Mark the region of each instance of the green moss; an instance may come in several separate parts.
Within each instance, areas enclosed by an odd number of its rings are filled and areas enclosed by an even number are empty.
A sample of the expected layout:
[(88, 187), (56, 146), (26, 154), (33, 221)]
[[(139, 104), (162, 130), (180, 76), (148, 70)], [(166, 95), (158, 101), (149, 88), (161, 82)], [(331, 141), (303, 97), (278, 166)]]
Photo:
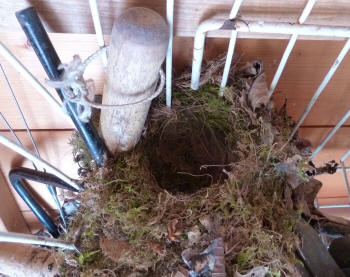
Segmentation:
[[(265, 144), (261, 138), (262, 131), (268, 125), (252, 124), (249, 116), (241, 106), (237, 94), (231, 89), (227, 89), (224, 97), (218, 97), (219, 87), (212, 84), (203, 87), (198, 91), (175, 89), (172, 111), (162, 105), (163, 98), (153, 104), (147, 124), (147, 130), (136, 148), (128, 153), (121, 154), (108, 168), (107, 173), (101, 175), (94, 171), (86, 177), (87, 189), (79, 195), (82, 205), (71, 226), (77, 226), (82, 220), (84, 227), (79, 243), (83, 254), (74, 257), (80, 264), (81, 275), (90, 273), (97, 268), (113, 269), (117, 276), (124, 276), (125, 272), (140, 271), (149, 274), (161, 272), (165, 276), (182, 265), (181, 252), (189, 247), (186, 233), (196, 225), (200, 225), (201, 235), (212, 236), (199, 222), (199, 217), (208, 216), (214, 220), (218, 229), (223, 230), (222, 236), (228, 249), (233, 250), (225, 256), (228, 277), (233, 275), (233, 269), (236, 265), (241, 273), (255, 266), (268, 264), (273, 272), (288, 271), (294, 259), (294, 248), (295, 238), (294, 229), (296, 213), (286, 207), (283, 196), (285, 181), (275, 171), (274, 164), (285, 159), (292, 154), (292, 148), (287, 147), (285, 152), (280, 150), (286, 142), (286, 137), (289, 126), (282, 116), (274, 114), (268, 115), (265, 120), (271, 119), (271, 125), (282, 135), (275, 141), (273, 146)], [(130, 254), (120, 258), (120, 262), (112, 262), (105, 253), (99, 250), (98, 237), (105, 236), (116, 241), (122, 240), (129, 242), (131, 249)], [(180, 242), (170, 242), (167, 230), (169, 222), (178, 219), (182, 232), (178, 237)], [(150, 243), (157, 244), (165, 251), (167, 255), (159, 255), (149, 247)], [(197, 246), (200, 252), (211, 243), (209, 238)], [(84, 152), (79, 143), (74, 138), (77, 153)], [(229, 173), (229, 178), (223, 173), (223, 169)]]

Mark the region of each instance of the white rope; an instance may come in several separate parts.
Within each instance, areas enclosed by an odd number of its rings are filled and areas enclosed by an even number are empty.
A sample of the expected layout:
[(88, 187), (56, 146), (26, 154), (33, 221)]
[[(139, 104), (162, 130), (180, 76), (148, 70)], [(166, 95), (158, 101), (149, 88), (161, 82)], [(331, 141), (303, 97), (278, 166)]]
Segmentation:
[(83, 63), (79, 55), (74, 55), (72, 61), (67, 64), (61, 64), (58, 69), (63, 69), (61, 80), (56, 81), (46, 80), (47, 84), (52, 87), (55, 88), (63, 89), (65, 93), (65, 102), (67, 101), (77, 103), (77, 108), (79, 119), (84, 122), (88, 122), (91, 116), (92, 108), (103, 109), (110, 109), (138, 104), (150, 101), (157, 97), (163, 90), (165, 82), (165, 75), (162, 69), (159, 70), (159, 75), (160, 81), (156, 90), (149, 96), (144, 99), (135, 102), (123, 104), (114, 104), (110, 105), (97, 103), (93, 101), (95, 94), (94, 82), (91, 79), (87, 80), (84, 79), (83, 75), (87, 66), (100, 55), (106, 51), (108, 47), (103, 47), (90, 56)]

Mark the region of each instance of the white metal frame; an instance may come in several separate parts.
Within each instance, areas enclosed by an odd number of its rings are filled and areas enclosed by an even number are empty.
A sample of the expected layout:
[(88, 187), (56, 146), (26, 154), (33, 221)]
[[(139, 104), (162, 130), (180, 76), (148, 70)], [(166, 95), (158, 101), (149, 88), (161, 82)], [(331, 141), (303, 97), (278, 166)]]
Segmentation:
[[(219, 94), (223, 96), (227, 82), (237, 38), (239, 32), (249, 33), (272, 34), (287, 34), (291, 36), (269, 88), (269, 97), (272, 97), (274, 91), (286, 65), (289, 57), (299, 36), (311, 36), (347, 39), (342, 49), (322, 81), (294, 127), (289, 140), (291, 140), (309, 113), (319, 97), (335, 73), (340, 64), (350, 49), (350, 27), (344, 27), (321, 26), (311, 25), (303, 25), (315, 5), (316, 0), (308, 0), (308, 1), (298, 20), (299, 24), (276, 23), (256, 22), (244, 22), (236, 19), (238, 12), (243, 0), (235, 0), (230, 14), (220, 14), (204, 21), (197, 27), (194, 42), (191, 83), (191, 88), (196, 91), (200, 85), (200, 76), (206, 36), (208, 32), (223, 29), (231, 29), (232, 31), (229, 43)], [(347, 157), (350, 156), (350, 150), (348, 150), (340, 160), (340, 164), (348, 194), (349, 204), (343, 205), (325, 205), (319, 206), (316, 198), (315, 203), (317, 208), (337, 208), (350, 207), (350, 186), (347, 174), (347, 169), (344, 164)], [(350, 116), (350, 109), (338, 123), (323, 140), (311, 155), (311, 160), (323, 149), (326, 144), (334, 135)]]

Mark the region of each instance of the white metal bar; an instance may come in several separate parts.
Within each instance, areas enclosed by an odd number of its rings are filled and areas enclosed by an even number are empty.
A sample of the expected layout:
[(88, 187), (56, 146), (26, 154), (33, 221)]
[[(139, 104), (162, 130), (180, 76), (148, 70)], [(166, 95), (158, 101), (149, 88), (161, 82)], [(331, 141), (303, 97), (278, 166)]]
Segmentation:
[(350, 204), (339, 204), (337, 205), (322, 205), (318, 207), (322, 209), (329, 208), (349, 208), (350, 206)]
[(240, 7), (243, 1), (244, 0), (235, 0), (229, 16), (229, 18), (230, 20), (235, 19), (238, 13)]
[(35, 89), (49, 102), (60, 109), (60, 112), (62, 112), (62, 107), (61, 105), (48, 91), (30, 72), (27, 68), (25, 68), (23, 64), (21, 64), (13, 54), (6, 48), (4, 44), (0, 41), (0, 55), (2, 55), (16, 70), (20, 72)]
[(321, 94), (334, 74), (340, 64), (350, 48), (350, 39), (348, 39), (345, 44), (343, 48), (336, 59), (320, 85), (317, 89), (311, 100), (298, 121), (291, 134), (290, 139), (292, 139), (298, 129), (303, 122), (306, 117)]
[[(101, 48), (105, 47), (105, 43), (102, 28), (99, 13), (97, 2), (96, 0), (89, 0), (90, 8), (93, 21), (93, 23), (97, 39), (98, 44), (100, 48)], [(105, 51), (101, 54), (102, 62), (102, 63), (105, 69), (107, 66), (107, 51)]]
[[(243, 21), (245, 22), (239, 21), (235, 22), (234, 24), (226, 19), (229, 14), (217, 14), (216, 16), (202, 22), (197, 28), (194, 40), (194, 44), (192, 68), (191, 88), (195, 90), (199, 89), (201, 67), (204, 49), (205, 39), (207, 32), (222, 29), (229, 29), (233, 30), (235, 28), (237, 32), (269, 34), (286, 34), (302, 36), (309, 36), (332, 37), (346, 38), (350, 37), (350, 27), (334, 27), (311, 25), (304, 25), (283, 23), (255, 22)], [(334, 72), (341, 60), (348, 50), (350, 44), (348, 40), (335, 63), (330, 70)], [(229, 23), (226, 28), (225, 23)]]
[(50, 172), (55, 175), (68, 184), (76, 189), (76, 190), (80, 191), (82, 190), (81, 186), (76, 183), (66, 175), (58, 169), (51, 165), (41, 158), (36, 156), (26, 149), (10, 140), (5, 136), (1, 134), (0, 135), (0, 143), (12, 150), (23, 156), (27, 158), (33, 162), (45, 168)]
[(270, 86), (268, 94), (269, 99), (271, 97), (274, 91), (281, 76), (286, 64), (292, 50), (295, 44), (298, 37), (298, 35), (297, 34), (293, 34), (290, 39), (286, 48), (283, 55), (277, 70), (271, 83)]
[(56, 247), (62, 248), (68, 250), (78, 251), (74, 244), (63, 240), (59, 240), (51, 238), (43, 237), (34, 235), (24, 234), (12, 232), (0, 232), (0, 242), (16, 243), (23, 244), (39, 245), (43, 246)]
[(312, 8), (313, 8), (316, 1), (317, 0), (309, 0), (306, 5), (299, 19), (299, 23), (302, 24), (303, 24), (311, 12)]
[(344, 163), (347, 158), (350, 154), (350, 148), (342, 157), (340, 161), (342, 163)]
[(316, 155), (316, 154), (320, 152), (326, 144), (332, 137), (337, 131), (345, 122), (350, 116), (350, 109), (344, 116), (337, 124), (329, 133), (323, 140), (321, 143), (315, 150), (310, 157), (310, 159), (313, 159)]
[(344, 163), (342, 162), (341, 161), (342, 172), (345, 184), (346, 184), (346, 186), (348, 197), (349, 203), (350, 201), (350, 187), (346, 171), (344, 167), (345, 167)]
[[(277, 70), (272, 81), (270, 85), (268, 97), (269, 96), (270, 99), (273, 93), (282, 74), (291, 52), (294, 47), (295, 44), (298, 37), (298, 35), (293, 33), (286, 48), (283, 55)], [(299, 19), (300, 24), (302, 24), (306, 19), (310, 13), (314, 4), (316, 0), (309, 0), (304, 9)]]
[(169, 42), (166, 57), (166, 106), (171, 107), (172, 89), (172, 68), (173, 36), (173, 27), (174, 5), (174, 0), (167, 0), (166, 17), (169, 29)]
[(350, 37), (350, 27), (336, 27), (313, 25), (306, 25), (283, 23), (264, 22), (262, 21), (257, 22), (245, 21), (238, 21), (235, 23), (235, 27), (238, 32), (252, 33), (275, 34), (296, 34), (300, 36), (309, 36), (332, 37), (337, 37), (346, 38)]
[(225, 23), (225, 19), (215, 19), (214, 18), (203, 21), (197, 28), (194, 40), (193, 59), (192, 66), (191, 87), (193, 90), (197, 90), (199, 88), (201, 68), (205, 42), (205, 38), (208, 31), (212, 31), (220, 29)]
[(223, 96), (224, 92), (227, 82), (230, 70), (236, 42), (237, 37), (237, 33), (236, 31), (232, 31), (231, 37), (229, 43), (229, 45), (226, 58), (225, 65), (222, 78), (219, 95), (222, 96)]

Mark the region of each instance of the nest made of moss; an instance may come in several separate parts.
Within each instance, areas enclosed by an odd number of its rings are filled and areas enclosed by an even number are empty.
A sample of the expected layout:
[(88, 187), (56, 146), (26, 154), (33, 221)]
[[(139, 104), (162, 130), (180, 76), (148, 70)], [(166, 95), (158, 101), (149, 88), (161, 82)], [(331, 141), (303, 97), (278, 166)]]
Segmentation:
[[(147, 124), (140, 141), (133, 151), (121, 154), (104, 169), (93, 169), (84, 178), (87, 188), (77, 196), (82, 205), (71, 220), (66, 240), (75, 240), (81, 254), (60, 253), (66, 258), (60, 272), (65, 276), (173, 276), (185, 266), (181, 257), (182, 251), (190, 247), (200, 252), (210, 245), (213, 239), (220, 237), (224, 240), (226, 276), (233, 276), (236, 271), (243, 273), (256, 266), (267, 266), (271, 276), (294, 276), (296, 260), (295, 249), (298, 239), (293, 230), (298, 214), (285, 204), (284, 195), (286, 184), (284, 176), (276, 171), (275, 165), (299, 152), (288, 140), (292, 122), (283, 109), (276, 111), (261, 90), (266, 90), (265, 78), (261, 63), (255, 62), (232, 75), (230, 86), (226, 89), (224, 97), (220, 97), (216, 78), (211, 78), (196, 92), (186, 87), (186, 82), (182, 79), (177, 82), (178, 86), (174, 89), (172, 109), (163, 106), (164, 99), (160, 98), (152, 104)], [(72, 142), (76, 153), (87, 157), (79, 142), (79, 137), (75, 136)], [(84, 171), (91, 170), (89, 159), (84, 159)]]

